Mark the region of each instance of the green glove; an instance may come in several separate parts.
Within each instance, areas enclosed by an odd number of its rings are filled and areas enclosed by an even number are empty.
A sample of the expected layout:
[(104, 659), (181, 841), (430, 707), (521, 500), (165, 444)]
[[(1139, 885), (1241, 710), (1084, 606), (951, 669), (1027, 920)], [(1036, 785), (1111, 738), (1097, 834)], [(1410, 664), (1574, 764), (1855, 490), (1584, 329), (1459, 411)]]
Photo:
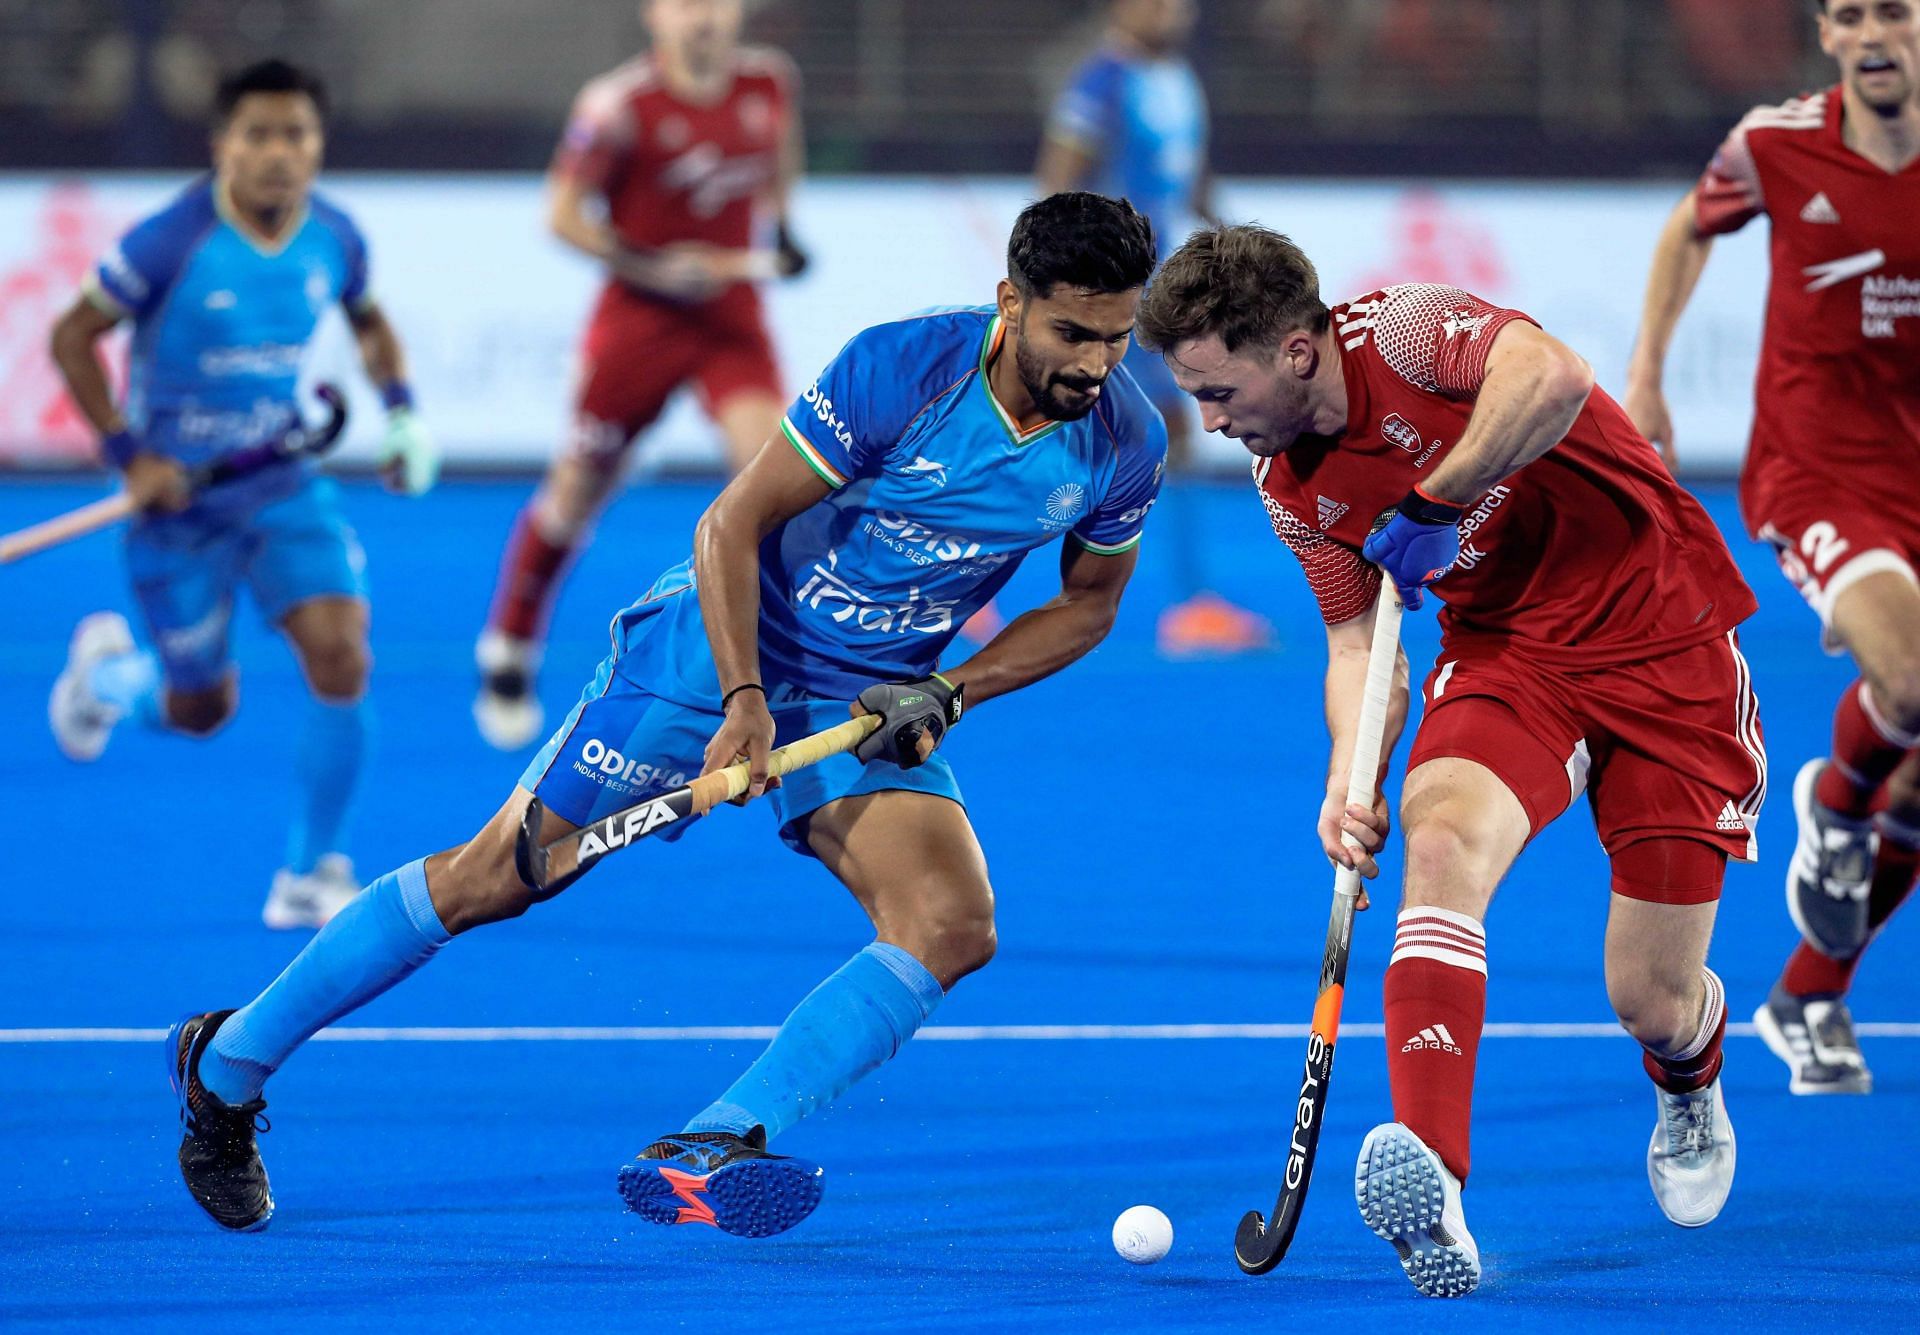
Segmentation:
[(379, 463), (389, 486), (408, 495), (421, 495), (432, 487), (438, 475), (440, 464), (440, 453), (431, 433), (409, 406), (390, 409)]

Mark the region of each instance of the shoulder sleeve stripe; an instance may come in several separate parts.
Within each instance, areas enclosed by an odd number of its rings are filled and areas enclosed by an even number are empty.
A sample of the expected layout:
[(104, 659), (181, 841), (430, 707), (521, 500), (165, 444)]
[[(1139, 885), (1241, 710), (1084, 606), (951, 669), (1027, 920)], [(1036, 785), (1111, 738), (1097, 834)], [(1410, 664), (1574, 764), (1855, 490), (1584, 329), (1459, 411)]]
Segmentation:
[(1085, 549), (1097, 555), (1110, 556), (1122, 554), (1134, 548), (1140, 543), (1144, 530), (1131, 538), (1117, 544), (1110, 545), (1097, 543), (1074, 533), (1068, 535)]
[(780, 424), (783, 435), (813, 471), (832, 487), (836, 489), (845, 485), (849, 479), (834, 468), (789, 420), (783, 416)]
[(96, 270), (90, 270), (82, 279), (80, 290), (83, 297), (105, 314), (124, 319), (133, 313), (115, 297), (100, 283)]

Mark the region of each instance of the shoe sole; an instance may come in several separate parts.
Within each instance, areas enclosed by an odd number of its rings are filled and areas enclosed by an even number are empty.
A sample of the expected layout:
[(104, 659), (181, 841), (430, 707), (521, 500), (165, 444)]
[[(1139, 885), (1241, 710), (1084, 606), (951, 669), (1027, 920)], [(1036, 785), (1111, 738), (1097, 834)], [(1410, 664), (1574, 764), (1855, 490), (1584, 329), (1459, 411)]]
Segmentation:
[(1795, 1095), (1813, 1096), (1832, 1095), (1864, 1095), (1872, 1093), (1872, 1071), (1863, 1069), (1858, 1075), (1838, 1081), (1816, 1083), (1805, 1080), (1801, 1075), (1801, 1058), (1795, 1053), (1768, 1006), (1764, 1003), (1754, 1012), (1753, 1022), (1757, 1033), (1769, 1050), (1790, 1069), (1790, 1092)]
[(665, 1225), (704, 1223), (739, 1237), (767, 1237), (790, 1229), (808, 1217), (819, 1204), (823, 1193), (823, 1169), (806, 1161), (786, 1157), (740, 1161), (705, 1175), (689, 1173), (665, 1163), (631, 1163), (620, 1170), (617, 1188), (630, 1210), (653, 1223)]
[[(185, 1099), (182, 1080), (180, 1049), (181, 1038), (186, 1025), (199, 1018), (200, 1012), (181, 1017), (169, 1028), (165, 1041), (165, 1055), (169, 1085), (175, 1095), (176, 1105), (181, 1116), (185, 1116)], [(225, 1224), (211, 1214), (182, 1178), (182, 1186), (197, 1207), (224, 1231), (231, 1233), (258, 1233), (266, 1230), (274, 1217), (274, 1207), (270, 1195), (267, 1213), (256, 1222), (238, 1227)]]
[[(1790, 856), (1785, 885), (1785, 896), (1790, 917), (1803, 940), (1821, 952), (1835, 958), (1848, 958), (1865, 947), (1866, 935), (1859, 942), (1836, 944), (1825, 942), (1812, 926), (1802, 907), (1802, 892), (1794, 871), (1800, 847), (1807, 842), (1803, 832), (1814, 824), (1811, 808), (1814, 801), (1813, 791), (1824, 763), (1817, 759), (1807, 762), (1796, 775), (1792, 791), (1793, 806), (1796, 823), (1795, 855)], [(1825, 896), (1825, 889), (1815, 884), (1806, 894)]]
[(1362, 1149), (1355, 1185), (1356, 1199), (1364, 1222), (1374, 1233), (1393, 1246), (1407, 1276), (1421, 1294), (1431, 1297), (1459, 1297), (1473, 1292), (1482, 1276), (1478, 1259), (1452, 1239), (1441, 1226), (1446, 1189), (1429, 1156), (1430, 1151), (1402, 1127), (1388, 1126), (1369, 1134)]
[(476, 726), (484, 741), (496, 750), (509, 753), (522, 750), (540, 737), (544, 727), (544, 708), (536, 702), (526, 705), (524, 713), (520, 713), (521, 702), (504, 700), (483, 691), (473, 702), (472, 713)]

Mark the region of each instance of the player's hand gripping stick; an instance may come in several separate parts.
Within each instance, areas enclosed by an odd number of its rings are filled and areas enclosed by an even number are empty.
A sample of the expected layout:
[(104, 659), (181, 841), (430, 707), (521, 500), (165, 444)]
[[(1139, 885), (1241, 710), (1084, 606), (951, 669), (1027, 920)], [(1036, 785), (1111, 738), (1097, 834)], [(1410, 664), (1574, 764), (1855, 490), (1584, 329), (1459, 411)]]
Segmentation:
[[(560, 893), (604, 857), (681, 820), (699, 816), (748, 792), (751, 763), (743, 761), (702, 776), (665, 794), (643, 800), (543, 845), (539, 833), (545, 808), (538, 796), (530, 798), (516, 842), (516, 866), (520, 879), (541, 900)], [(880, 726), (880, 718), (870, 713), (775, 749), (768, 758), (768, 776), (780, 777), (856, 747)]]
[[(1241, 1269), (1250, 1274), (1265, 1274), (1281, 1262), (1297, 1227), (1311, 1177), (1326, 1106), (1357, 900), (1362, 886), (1358, 870), (1338, 867), (1302, 1082), (1297, 1099), (1288, 1105), (1290, 1130), (1284, 1178), (1269, 1220), (1252, 1210), (1242, 1218), (1235, 1236), (1235, 1257)], [(1391, 581), (1383, 581), (1376, 608), (1363, 698), (1348, 781), (1347, 804), (1371, 810), (1375, 800), (1385, 722), (1390, 702), (1403, 608)], [(1353, 834), (1342, 834), (1349, 847), (1360, 847)]]
[[(318, 427), (296, 426), (280, 437), (236, 451), (190, 474), (190, 484), (195, 491), (232, 481), (284, 460), (322, 454), (333, 446), (343, 431), (347, 415), (344, 395), (331, 384), (318, 385), (316, 393), (328, 409), (328, 416)], [(137, 507), (132, 496), (123, 491), (0, 538), (0, 565), (11, 562), (97, 531), (131, 517)]]
[(1418, 610), (1424, 602), (1423, 587), (1443, 577), (1459, 557), (1459, 524), (1462, 508), (1425, 496), (1417, 487), (1405, 497), (1386, 523), (1370, 535), (1361, 549), (1365, 559), (1379, 565), (1398, 590), (1406, 608)]
[(867, 687), (857, 696), (858, 706), (882, 725), (857, 748), (857, 757), (866, 763), (881, 758), (903, 768), (913, 768), (924, 762), (940, 744), (948, 730), (959, 721), (963, 711), (963, 686), (955, 686), (937, 672), (928, 677), (913, 681), (881, 683)]

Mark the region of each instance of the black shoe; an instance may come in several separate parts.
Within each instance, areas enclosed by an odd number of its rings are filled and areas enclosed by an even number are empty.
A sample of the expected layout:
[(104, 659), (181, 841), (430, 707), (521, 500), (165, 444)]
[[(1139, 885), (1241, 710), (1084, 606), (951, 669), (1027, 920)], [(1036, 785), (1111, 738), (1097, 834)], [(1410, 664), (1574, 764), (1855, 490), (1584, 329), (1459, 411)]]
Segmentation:
[(1753, 1015), (1757, 1034), (1791, 1070), (1790, 1091), (1795, 1094), (1866, 1094), (1872, 1091), (1872, 1076), (1857, 1042), (1850, 1013), (1843, 996), (1793, 997), (1777, 982), (1765, 1003)]
[(222, 1102), (202, 1085), (198, 1073), (199, 1061), (221, 1024), (235, 1012), (228, 1010), (188, 1016), (175, 1024), (166, 1038), (169, 1079), (178, 1099), (183, 1135), (177, 1155), (183, 1181), (195, 1200), (223, 1229), (247, 1232), (265, 1230), (274, 1214), (274, 1203), (268, 1177), (257, 1147), (256, 1133), (269, 1130), (263, 1098), (233, 1107)]
[(664, 1225), (702, 1223), (742, 1237), (763, 1237), (784, 1231), (808, 1217), (821, 1201), (823, 1170), (809, 1161), (768, 1154), (764, 1127), (755, 1126), (744, 1136), (726, 1132), (687, 1132), (661, 1138), (620, 1171), (617, 1187), (631, 1210), (649, 1220)]

